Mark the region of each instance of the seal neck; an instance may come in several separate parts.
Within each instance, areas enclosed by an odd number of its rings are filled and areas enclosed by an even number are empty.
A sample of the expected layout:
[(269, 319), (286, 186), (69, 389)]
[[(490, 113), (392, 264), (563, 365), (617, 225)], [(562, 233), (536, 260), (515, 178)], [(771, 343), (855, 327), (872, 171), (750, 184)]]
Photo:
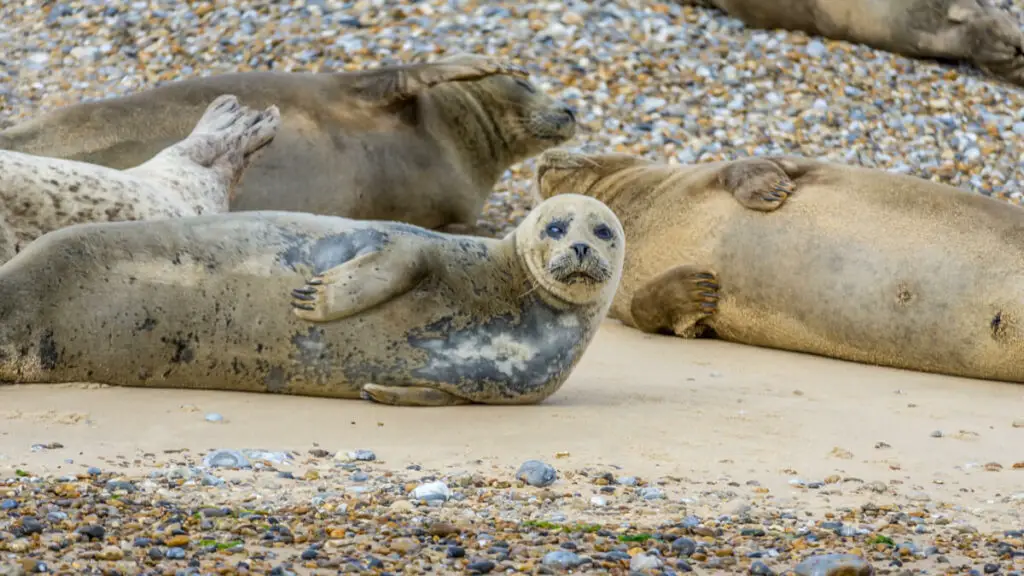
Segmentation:
[(514, 155), (498, 123), (487, 110), (487, 104), (481, 101), (481, 96), (468, 86), (451, 83), (433, 87), (420, 97), (421, 115), (430, 134), (443, 134), (447, 137), (443, 139), (447, 146), (454, 148), (464, 168), (473, 175), (473, 179), (477, 184), (490, 188), (494, 186), (502, 175), (515, 161)]

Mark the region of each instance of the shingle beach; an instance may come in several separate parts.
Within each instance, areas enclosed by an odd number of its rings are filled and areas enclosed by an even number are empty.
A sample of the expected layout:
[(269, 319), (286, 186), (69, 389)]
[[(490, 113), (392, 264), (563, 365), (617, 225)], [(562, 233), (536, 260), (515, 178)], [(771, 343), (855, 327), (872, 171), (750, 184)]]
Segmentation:
[[(101, 461), (68, 448), (63, 471), (34, 469), (32, 462), (0, 457), (0, 576), (37, 573), (114, 575), (579, 573), (640, 574), (718, 573), (827, 575), (858, 574), (1020, 574), (1024, 569), (1024, 462), (978, 463), (979, 470), (1016, 479), (1016, 489), (986, 496), (1007, 512), (982, 523), (968, 506), (953, 505), (914, 487), (837, 474), (791, 484), (821, 504), (812, 511), (775, 497), (754, 478), (647, 478), (609, 466), (562, 467), (555, 453), (522, 468), (432, 469), (367, 451), (339, 450), (326, 445), (244, 453), (245, 445), (207, 452), (137, 453)], [(913, 174), (1020, 204), (1024, 193), (1024, 91), (966, 66), (913, 60), (861, 46), (794, 33), (752, 30), (718, 12), (647, 0), (536, 2), (410, 0), (394, 1), (49, 2), (6, 0), (0, 3), (0, 127), (78, 101), (123, 95), (175, 79), (246, 70), (316, 71), (321, 67), (355, 70), (461, 51), (497, 55), (528, 67), (539, 86), (577, 109), (581, 129), (569, 147), (590, 151), (630, 152), (672, 162), (692, 163), (766, 154), (796, 154)], [(505, 234), (532, 208), (533, 160), (505, 174), (479, 223), (492, 234)], [(1002, 3), (1024, 23), (1024, 0)], [(32, 452), (61, 454), (65, 446), (38, 444)]]

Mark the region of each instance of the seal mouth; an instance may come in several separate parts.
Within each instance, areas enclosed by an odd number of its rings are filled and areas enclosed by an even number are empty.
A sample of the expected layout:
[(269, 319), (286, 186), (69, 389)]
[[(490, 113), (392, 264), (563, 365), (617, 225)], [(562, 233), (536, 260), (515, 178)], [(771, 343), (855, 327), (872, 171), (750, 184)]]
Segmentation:
[(610, 279), (612, 275), (610, 267), (601, 259), (591, 256), (581, 260), (573, 255), (564, 255), (553, 260), (548, 267), (550, 276), (559, 283), (567, 285), (577, 285), (581, 284), (591, 286), (602, 284)]

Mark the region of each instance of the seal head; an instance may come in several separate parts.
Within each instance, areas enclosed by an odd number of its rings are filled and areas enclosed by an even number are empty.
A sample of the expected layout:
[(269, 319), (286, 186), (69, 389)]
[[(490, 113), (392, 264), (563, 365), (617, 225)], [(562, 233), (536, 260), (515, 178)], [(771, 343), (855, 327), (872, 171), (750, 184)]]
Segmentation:
[[(568, 141), (575, 136), (577, 128), (576, 115), (572, 108), (548, 95), (529, 80), (521, 76), (509, 74), (496, 74), (470, 82), (448, 82), (432, 87), (429, 92), (429, 98), (447, 101), (440, 108), (460, 115), (460, 119), (453, 119), (450, 125), (463, 126), (467, 133), (461, 135), (475, 146), (479, 145), (492, 152), (493, 157), (504, 156), (507, 163), (516, 163), (535, 156), (548, 149)], [(483, 59), (487, 57), (471, 54), (458, 54), (440, 61), (448, 63)], [(485, 142), (476, 142), (475, 133), (487, 135)], [(475, 122), (479, 127), (479, 131), (470, 128)]]
[(556, 305), (610, 304), (621, 278), (625, 249), (625, 235), (619, 219), (605, 204), (596, 199), (576, 194), (565, 194), (544, 201), (532, 210), (516, 230), (511, 233), (515, 238), (516, 252), (541, 292)]

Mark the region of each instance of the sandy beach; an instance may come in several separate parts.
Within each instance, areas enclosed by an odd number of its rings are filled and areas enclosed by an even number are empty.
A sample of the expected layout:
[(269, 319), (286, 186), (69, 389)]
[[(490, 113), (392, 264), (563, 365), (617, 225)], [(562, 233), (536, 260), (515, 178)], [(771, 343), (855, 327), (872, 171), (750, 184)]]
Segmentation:
[[(604, 524), (650, 530), (678, 524), (688, 517), (709, 518), (746, 513), (765, 520), (793, 515), (797, 524), (823, 522), (856, 511), (914, 509), (922, 522), (938, 521), (946, 529), (1001, 538), (1024, 527), (1024, 402), (1024, 387), (889, 369), (710, 340), (693, 341), (646, 335), (608, 319), (565, 387), (542, 405), (522, 407), (399, 408), (362, 402), (268, 395), (70, 385), (7, 386), (0, 389), (0, 478), (79, 476), (82, 480), (100, 469), (116, 478), (146, 478), (145, 474), (182, 466), (202, 469), (202, 457), (214, 449), (292, 451), (296, 458), (247, 470), (211, 471), (237, 484), (196, 486), (189, 503), (258, 503), (272, 510), (308, 504), (318, 493), (347, 490), (353, 468), (349, 452), (370, 450), (376, 460), (358, 463), (375, 478), (393, 476), (381, 493), (402, 500), (400, 485), (410, 489), (426, 471), (456, 487), (459, 477), (484, 478), (505, 505), (517, 490), (531, 498), (548, 491), (568, 494), (568, 500), (551, 506), (507, 511), (509, 522), (545, 521), (553, 513), (558, 525)], [(535, 488), (515, 481), (516, 468), (529, 459), (538, 459), (559, 471), (554, 484)], [(639, 487), (624, 486), (602, 497), (600, 476), (639, 478)], [(741, 562), (707, 567), (712, 570), (748, 569)], [(1004, 565), (1021, 567), (1022, 557), (1011, 555)], [(856, 542), (844, 542), (830, 551), (849, 550)], [(445, 518), (447, 503), (430, 511)], [(885, 525), (861, 529), (866, 538)], [(371, 489), (344, 497), (373, 497)], [(285, 475), (305, 480), (279, 485)], [(223, 421), (208, 422), (208, 414), (221, 414)]]

